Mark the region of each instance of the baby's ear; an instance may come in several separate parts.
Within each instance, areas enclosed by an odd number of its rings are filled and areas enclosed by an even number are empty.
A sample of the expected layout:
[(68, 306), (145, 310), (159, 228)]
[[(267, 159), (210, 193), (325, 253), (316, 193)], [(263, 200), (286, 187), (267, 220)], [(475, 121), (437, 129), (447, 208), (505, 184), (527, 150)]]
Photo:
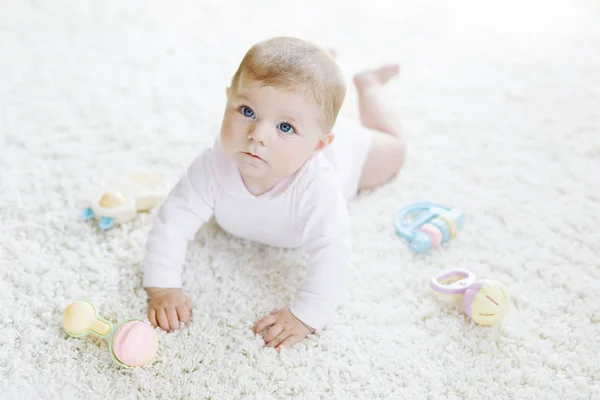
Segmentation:
[(320, 139), (319, 140), (316, 145), (314, 151), (316, 153), (323, 150), (324, 149), (332, 143), (336, 136), (332, 133), (334, 132), (329, 132)]

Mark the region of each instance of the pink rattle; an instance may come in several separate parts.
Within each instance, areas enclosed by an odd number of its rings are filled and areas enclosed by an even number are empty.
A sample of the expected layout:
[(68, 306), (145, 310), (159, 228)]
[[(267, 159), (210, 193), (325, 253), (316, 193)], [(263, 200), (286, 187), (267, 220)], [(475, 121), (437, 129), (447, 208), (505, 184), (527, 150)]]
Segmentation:
[(66, 309), (63, 315), (63, 327), (68, 334), (73, 337), (82, 337), (92, 334), (107, 341), (111, 357), (117, 364), (127, 367), (141, 366), (150, 361), (156, 354), (158, 346), (158, 340), (155, 330), (148, 322), (140, 320), (129, 320), (114, 326), (107, 321), (99, 317), (93, 304), (86, 300), (79, 300), (70, 304)]
[(430, 289), (443, 300), (460, 301), (461, 296), (465, 296), (462, 300), (462, 310), (478, 324), (483, 325), (493, 325), (502, 320), (508, 309), (509, 302), (507, 292), (498, 281), (484, 280), (476, 281), (476, 275), (468, 270), (460, 269), (454, 269), (441, 273), (430, 280)]

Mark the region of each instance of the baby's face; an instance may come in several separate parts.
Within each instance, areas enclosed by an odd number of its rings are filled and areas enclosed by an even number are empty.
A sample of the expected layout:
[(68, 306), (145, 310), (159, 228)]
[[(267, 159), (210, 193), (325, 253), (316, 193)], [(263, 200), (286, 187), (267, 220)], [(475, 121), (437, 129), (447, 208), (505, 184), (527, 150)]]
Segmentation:
[(243, 73), (239, 80), (237, 90), (228, 90), (228, 99), (221, 129), (221, 141), (226, 153), (235, 161), (243, 177), (255, 179), (264, 179), (270, 181), (283, 178), (296, 172), (306, 161), (329, 143), (332, 136), (326, 134), (318, 123), (322, 117), (322, 111), (317, 105), (299, 94), (269, 86), (262, 86), (260, 82), (245, 79)]

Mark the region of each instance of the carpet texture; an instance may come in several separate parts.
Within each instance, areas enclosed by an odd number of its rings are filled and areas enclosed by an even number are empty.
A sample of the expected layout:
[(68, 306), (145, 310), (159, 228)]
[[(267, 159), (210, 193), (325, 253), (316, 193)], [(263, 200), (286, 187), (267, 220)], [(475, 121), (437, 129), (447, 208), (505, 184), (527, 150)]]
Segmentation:
[[(0, 277), (0, 399), (274, 399), (278, 398), (537, 399), (600, 399), (600, 91), (600, 9), (597, 2), (500, 1), (348, 2), (342, 0), (290, 2), (270, 0), (261, 2), (57, 1), (11, 1), (0, 5)], [(111, 323), (146, 314), (141, 265), (144, 244), (153, 216), (149, 213), (107, 233), (76, 219), (90, 189), (126, 171), (147, 171), (163, 174), (172, 185), (182, 168), (218, 134), (227, 84), (245, 51), (256, 41), (278, 35), (300, 36), (337, 49), (350, 89), (343, 115), (358, 115), (350, 78), (357, 70), (396, 60), (402, 64), (402, 76), (389, 84), (390, 102), (402, 116), (410, 155), (402, 174), (387, 186), (362, 195), (349, 205), (352, 223), (353, 279), (349, 296), (330, 327), (281, 355), (268, 348), (249, 329), (262, 314), (287, 304), (304, 275), (303, 254), (249, 243), (230, 236), (213, 223), (201, 229), (190, 247), (185, 273), (185, 290), (194, 301), (194, 320), (177, 333), (159, 332), (159, 354), (148, 367), (127, 370), (112, 364), (103, 340), (69, 338), (61, 329), (62, 310), (76, 298), (89, 298)], [(511, 311), (499, 327), (478, 327), (456, 308), (441, 305), (427, 291), (427, 280), (445, 268), (469, 268), (479, 276), (503, 281), (511, 294)], [(396, 208), (413, 201), (436, 201), (467, 212), (465, 228), (447, 247), (426, 256), (416, 256), (394, 232), (391, 219)]]

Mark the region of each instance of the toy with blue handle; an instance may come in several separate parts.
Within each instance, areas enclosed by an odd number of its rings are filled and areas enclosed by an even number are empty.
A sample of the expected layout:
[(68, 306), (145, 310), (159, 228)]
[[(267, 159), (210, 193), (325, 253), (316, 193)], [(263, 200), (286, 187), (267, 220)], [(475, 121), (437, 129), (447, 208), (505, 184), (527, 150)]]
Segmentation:
[(409, 240), (413, 250), (418, 253), (425, 253), (431, 249), (435, 249), (455, 236), (458, 230), (462, 229), (465, 217), (465, 214), (461, 211), (456, 209), (452, 209), (439, 204), (428, 202), (421, 202), (407, 205), (398, 210), (394, 217), (394, 222), (397, 234)]
[(150, 174), (131, 174), (120, 177), (112, 183), (110, 191), (107, 189), (99, 190), (91, 194), (87, 207), (81, 212), (80, 217), (83, 220), (97, 220), (98, 227), (105, 231), (134, 218), (139, 212), (148, 211), (155, 207), (162, 199), (167, 191), (163, 180), (161, 176)]

